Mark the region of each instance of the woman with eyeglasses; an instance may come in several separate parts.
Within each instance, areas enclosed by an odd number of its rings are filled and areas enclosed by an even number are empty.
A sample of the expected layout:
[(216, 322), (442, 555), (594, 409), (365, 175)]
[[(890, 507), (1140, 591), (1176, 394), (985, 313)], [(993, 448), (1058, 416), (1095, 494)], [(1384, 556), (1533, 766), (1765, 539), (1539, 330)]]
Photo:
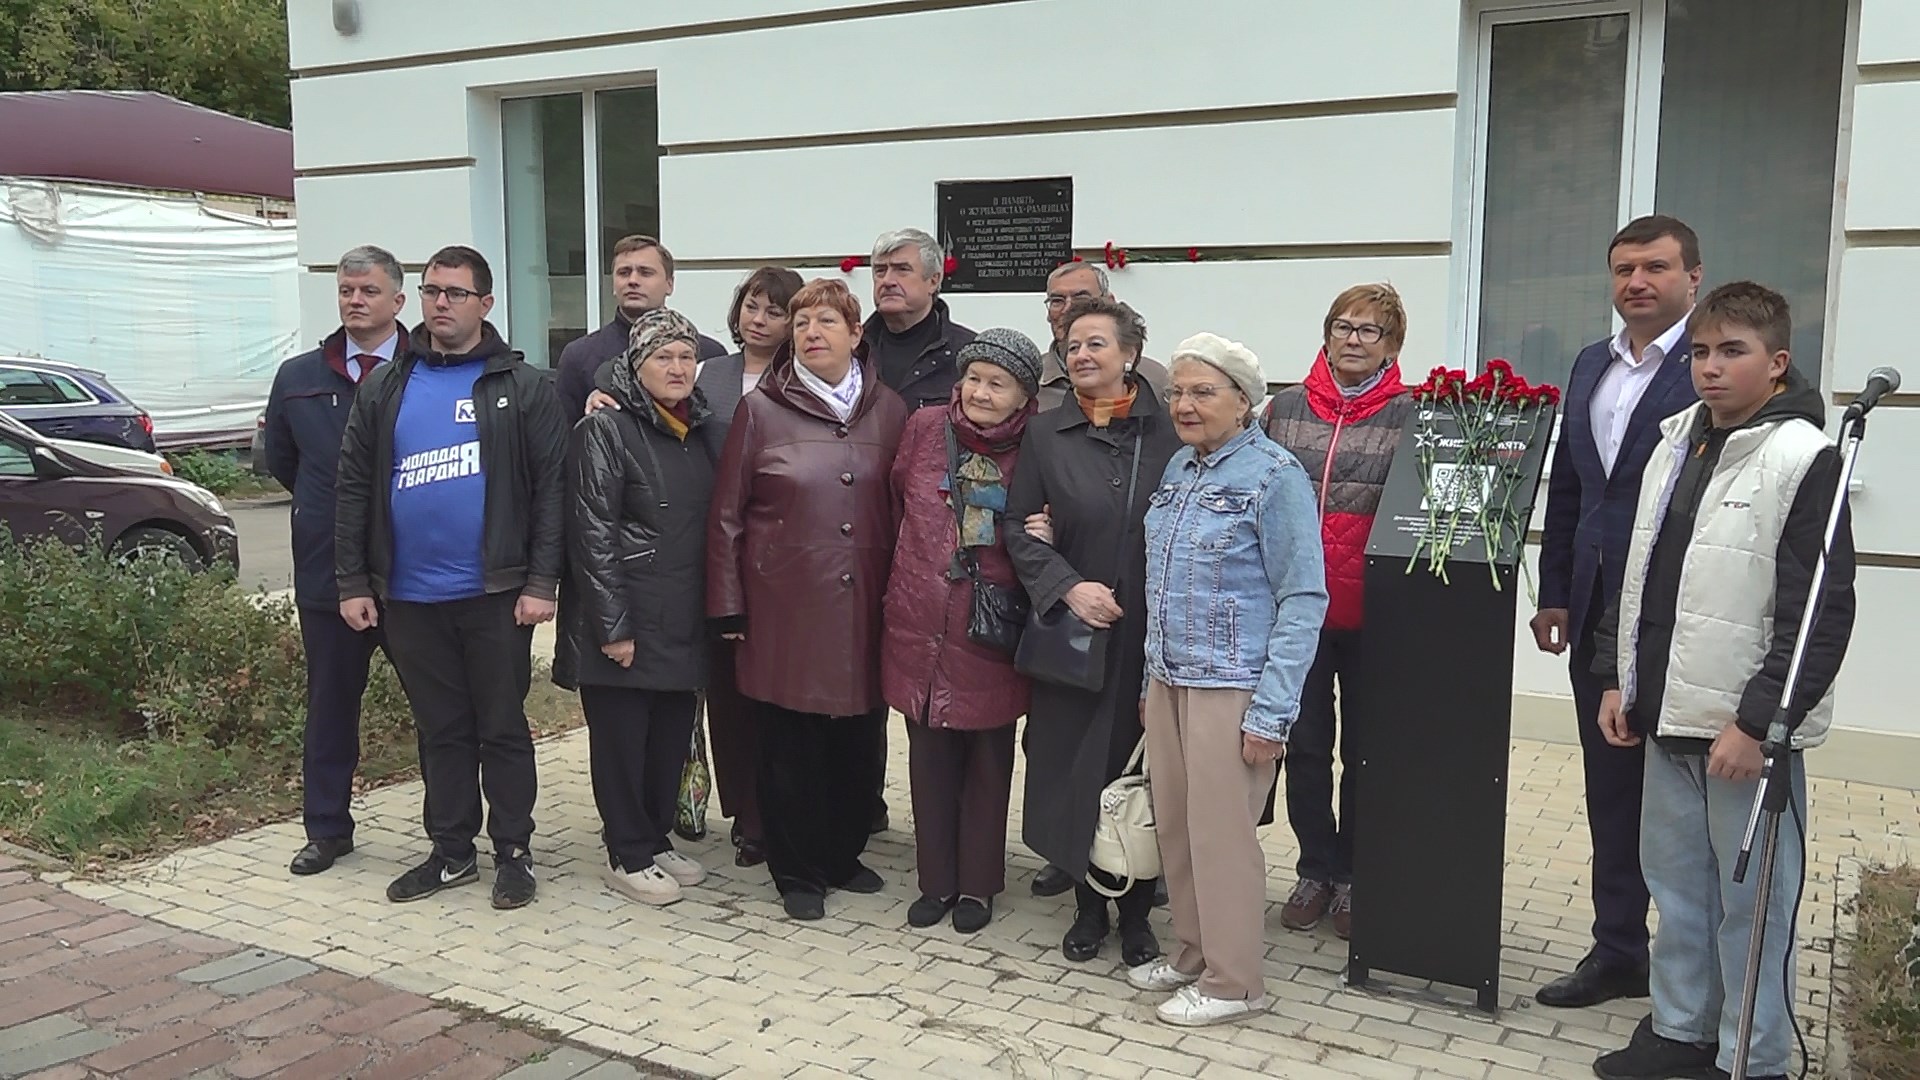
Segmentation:
[(700, 336), (690, 321), (670, 309), (648, 310), (633, 322), (626, 361), (607, 365), (605, 390), (619, 406), (587, 414), (573, 429), (569, 459), (568, 561), (572, 579), (561, 629), (570, 650), (589, 731), (591, 780), (608, 854), (607, 882), (617, 894), (646, 904), (670, 904), (705, 877), (700, 863), (675, 851), (671, 839), (679, 784), (707, 666), (703, 581), (707, 515), (714, 483), (714, 462), (699, 432), (711, 417), (695, 381)]
[[(1351, 935), (1354, 765), (1367, 723), (1347, 712), (1350, 697), (1343, 692), (1337, 723), (1334, 684), (1355, 667), (1364, 619), (1363, 586), (1366, 542), (1412, 402), (1399, 377), (1398, 358), (1408, 324), (1399, 293), (1383, 283), (1355, 285), (1336, 296), (1323, 322), (1323, 343), (1302, 384), (1282, 390), (1271, 401), (1262, 424), (1271, 439), (1298, 457), (1312, 482), (1324, 548), (1329, 606), (1316, 657), (1302, 696), (1300, 718), (1290, 734), (1285, 766), (1288, 818), (1299, 844), (1297, 879), (1280, 917), (1288, 929), (1307, 931), (1330, 914), (1334, 932), (1343, 940)], [(1333, 762), (1337, 736), (1343, 771), (1335, 813)]]
[[(763, 266), (752, 272), (736, 290), (726, 323), (740, 351), (704, 363), (697, 382), (713, 411), (713, 419), (703, 430), (716, 460), (721, 456), (739, 400), (754, 390), (778, 353), (790, 340), (789, 304), (804, 285), (799, 274), (785, 267)], [(711, 742), (713, 772), (723, 814), (732, 819), (731, 837), (737, 866), (750, 867), (765, 862), (764, 832), (757, 792), (759, 741), (756, 713), (739, 693), (734, 675), (734, 644), (718, 638), (713, 643), (705, 703)]]
[(854, 351), (862, 332), (859, 304), (842, 282), (816, 278), (790, 301), (792, 338), (737, 409), (720, 464), (708, 529), (707, 613), (716, 630), (734, 642), (738, 689), (759, 716), (758, 794), (765, 832), (766, 862), (789, 918), (823, 919), (827, 891), (879, 893), (883, 879), (860, 861), (870, 832), (877, 765), (871, 750), (888, 715), (881, 691), (881, 609), (898, 528), (890, 474), (909, 410)]
[(1232, 1020), (1267, 1008), (1262, 972), (1266, 888), (1258, 821), (1300, 706), (1301, 688), (1313, 659), (1327, 603), (1311, 486), (1298, 459), (1268, 439), (1253, 419), (1266, 382), (1256, 359), (1243, 345), (1206, 332), (1182, 341), (1172, 355), (1168, 395), (1170, 413), (1184, 447), (1168, 463), (1146, 510), (1146, 684), (1143, 711), (1155, 822), (1178, 947), (1170, 957), (1130, 969), (1128, 983), (1141, 990), (1174, 992), (1157, 1010), (1161, 1021), (1180, 1026), (1203, 1026)]
[[(1101, 793), (1122, 772), (1141, 738), (1140, 701), (1147, 623), (1143, 521), (1149, 493), (1181, 442), (1154, 390), (1135, 372), (1146, 337), (1145, 324), (1132, 308), (1109, 297), (1075, 299), (1065, 315), (1066, 367), (1074, 389), (1070, 398), (1027, 424), (1004, 524), (1007, 549), (1034, 611), (1075, 619), (1108, 632), (1100, 689), (1091, 691), (1035, 679), (1027, 722), (1023, 841), (1075, 881), (1076, 915), (1061, 944), (1066, 959), (1083, 962), (1098, 956), (1113, 928), (1108, 898), (1089, 884), (1089, 857)], [(1134, 881), (1116, 901), (1122, 960), (1135, 967), (1161, 955), (1149, 923), (1155, 880)], [(1111, 892), (1125, 883), (1102, 881)]]

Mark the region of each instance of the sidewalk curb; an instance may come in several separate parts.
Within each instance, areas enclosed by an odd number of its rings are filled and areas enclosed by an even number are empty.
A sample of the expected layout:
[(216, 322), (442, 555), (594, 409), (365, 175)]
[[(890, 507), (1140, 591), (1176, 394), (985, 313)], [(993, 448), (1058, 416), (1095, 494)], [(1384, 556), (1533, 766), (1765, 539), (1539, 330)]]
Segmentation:
[(69, 869), (68, 865), (56, 857), (14, 844), (0, 839), (0, 856), (11, 858), (28, 865), (37, 871), (51, 872)]

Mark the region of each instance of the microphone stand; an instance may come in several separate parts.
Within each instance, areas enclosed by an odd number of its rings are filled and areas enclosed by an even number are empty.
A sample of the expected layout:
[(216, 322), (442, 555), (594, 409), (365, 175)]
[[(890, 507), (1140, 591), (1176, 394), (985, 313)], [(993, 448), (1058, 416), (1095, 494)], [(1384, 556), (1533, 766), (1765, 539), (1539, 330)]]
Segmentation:
[(1793, 798), (1789, 717), (1811, 631), (1823, 606), (1828, 563), (1841, 517), (1847, 506), (1849, 486), (1865, 430), (1865, 410), (1856, 415), (1851, 409), (1843, 418), (1838, 440), (1842, 463), (1819, 558), (1813, 573), (1780, 701), (1773, 715), (1762, 747), (1765, 763), (1733, 874), (1734, 883), (1744, 883), (1756, 836), (1761, 838), (1759, 876), (1755, 892), (1755, 908), (1746, 961), (1731, 1080), (1747, 1080), (1766, 921), (1774, 880), (1780, 820)]

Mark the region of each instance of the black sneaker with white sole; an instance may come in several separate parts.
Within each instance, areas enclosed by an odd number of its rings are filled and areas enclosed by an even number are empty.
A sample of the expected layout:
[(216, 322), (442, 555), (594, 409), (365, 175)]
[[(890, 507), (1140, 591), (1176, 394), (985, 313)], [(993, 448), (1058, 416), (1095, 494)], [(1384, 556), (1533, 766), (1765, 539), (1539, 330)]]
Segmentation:
[(516, 849), (511, 852), (496, 854), (496, 880), (492, 890), (491, 903), (495, 909), (508, 910), (527, 906), (535, 897), (536, 885), (530, 853), (523, 849)]
[(478, 879), (477, 858), (470, 855), (463, 863), (454, 864), (435, 854), (395, 879), (387, 888), (387, 896), (390, 901), (401, 903), (421, 899), (446, 888), (470, 883)]

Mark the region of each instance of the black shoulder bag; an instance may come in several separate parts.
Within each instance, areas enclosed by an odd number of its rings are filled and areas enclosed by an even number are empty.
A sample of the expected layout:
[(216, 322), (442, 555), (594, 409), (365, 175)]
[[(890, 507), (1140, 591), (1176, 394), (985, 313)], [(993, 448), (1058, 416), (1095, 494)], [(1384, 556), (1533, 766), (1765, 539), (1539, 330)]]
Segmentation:
[[(982, 576), (976, 558), (963, 543), (957, 546), (954, 558), (957, 565), (971, 582), (972, 588), (967, 630), (968, 640), (1011, 656), (1018, 648), (1029, 611), (1029, 602), (1023, 590), (998, 585)], [(945, 423), (949, 496), (956, 522), (956, 537), (964, 531), (964, 508), (961, 504), (958, 481), (959, 452), (951, 420)]]
[[(1063, 599), (1046, 612), (1032, 611), (1015, 657), (1015, 667), (1021, 674), (1046, 682), (1095, 693), (1103, 689), (1110, 629), (1093, 627), (1075, 616)], [(1119, 566), (1125, 566), (1129, 530), (1126, 519), (1130, 516), (1136, 490), (1141, 450), (1141, 434), (1137, 427), (1133, 440), (1131, 469), (1119, 529), (1120, 539)]]

